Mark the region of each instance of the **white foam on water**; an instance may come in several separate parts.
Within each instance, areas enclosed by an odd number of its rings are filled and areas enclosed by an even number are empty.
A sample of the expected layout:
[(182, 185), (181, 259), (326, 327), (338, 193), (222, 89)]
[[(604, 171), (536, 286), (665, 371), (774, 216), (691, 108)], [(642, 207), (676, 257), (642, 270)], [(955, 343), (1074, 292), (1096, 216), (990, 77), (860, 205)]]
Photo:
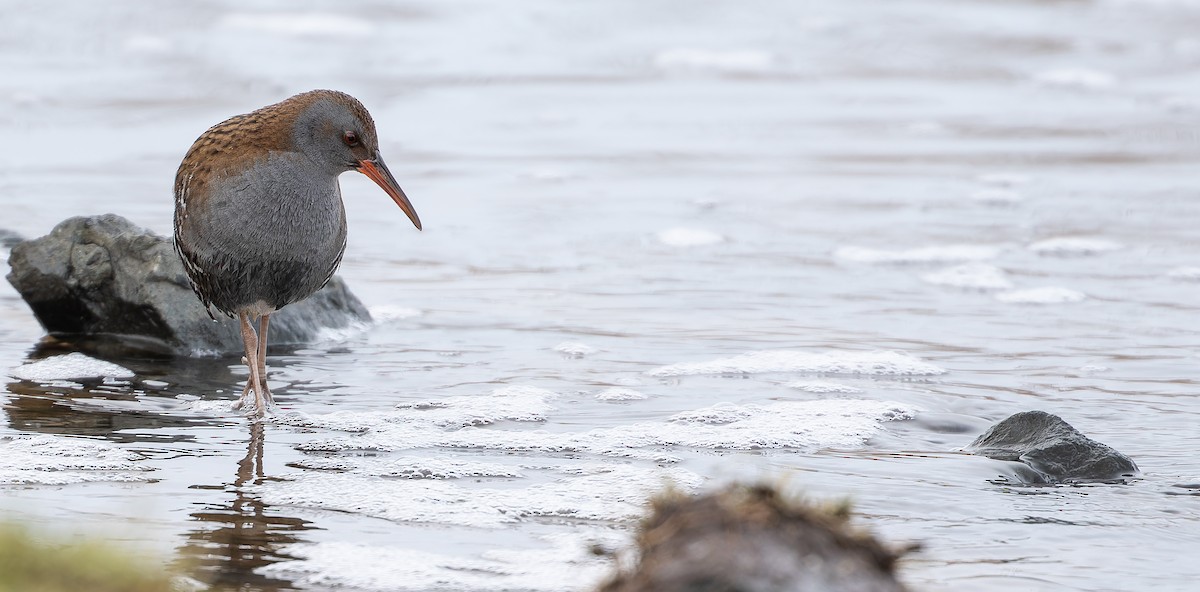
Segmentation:
[(258, 570), (260, 574), (289, 580), (302, 587), (371, 590), (382, 592), (425, 592), (429, 591), (488, 592), (499, 590), (520, 590), (534, 592), (573, 592), (593, 589), (613, 572), (610, 559), (591, 552), (593, 544), (608, 548), (626, 547), (630, 544), (626, 535), (605, 530), (593, 529), (586, 532), (569, 532), (543, 537), (551, 546), (539, 549), (499, 549), (486, 551), (478, 558), (446, 555), (402, 547), (360, 544), (347, 542), (303, 543), (286, 546), (280, 552), (296, 559), (272, 564)]
[(841, 247), (834, 252), (834, 257), (842, 260), (860, 263), (881, 264), (910, 264), (945, 263), (988, 260), (996, 257), (1001, 251), (1001, 247), (984, 245), (943, 245), (901, 250), (885, 250), (853, 246)]
[(316, 416), (291, 416), (289, 424), (312, 428), (348, 431), (354, 434), (301, 443), (298, 450), (333, 452), (360, 450), (394, 451), (434, 448), (443, 448), (550, 454), (566, 453), (649, 460), (662, 463), (677, 462), (674, 447), (726, 450), (850, 448), (860, 446), (880, 429), (883, 422), (912, 418), (916, 409), (890, 401), (835, 399), (811, 401), (783, 401), (762, 405), (738, 405), (726, 403), (679, 413), (665, 420), (641, 422), (580, 432), (552, 432), (541, 430), (503, 430), (500, 426), (455, 428), (465, 422), (456, 418), (439, 425), (400, 410), (389, 413), (369, 412), (338, 412)]
[(645, 394), (633, 389), (624, 387), (611, 387), (598, 392), (594, 395), (597, 400), (606, 401), (620, 401), (643, 400), (649, 398)]
[(8, 375), (19, 379), (38, 382), (73, 379), (98, 378), (109, 379), (125, 379), (135, 377), (133, 372), (119, 365), (89, 357), (81, 353), (75, 352), (69, 354), (50, 357), (28, 363), (10, 370)]
[(774, 66), (776, 60), (774, 55), (769, 52), (751, 49), (717, 50), (694, 48), (674, 48), (661, 51), (654, 56), (653, 63), (659, 69), (671, 71), (704, 71), (722, 73), (760, 73), (768, 71)]
[(745, 420), (754, 416), (753, 411), (747, 407), (727, 402), (722, 402), (705, 408), (677, 413), (669, 418), (668, 421), (714, 425), (726, 425)]
[(373, 32), (374, 26), (369, 20), (333, 13), (288, 13), (279, 12), (275, 13), (232, 13), (222, 18), (219, 24), (225, 28), (239, 29), (293, 36), (323, 36), (364, 35)]
[(810, 451), (825, 448), (846, 448), (859, 447), (880, 429), (882, 422), (914, 417), (915, 411), (898, 403), (868, 400), (819, 400), (815, 401), (783, 401), (762, 405), (737, 405), (726, 403), (674, 415), (666, 422), (646, 422), (612, 430), (612, 434), (627, 438), (626, 446), (672, 446), (692, 448), (738, 450), (773, 449), (797, 449)]
[(989, 189), (983, 189), (972, 192), (968, 197), (973, 201), (991, 205), (1011, 205), (1022, 202), (1024, 198), (1020, 193), (1007, 189), (991, 188)]
[(986, 185), (1009, 188), (1030, 183), (1032, 179), (1029, 175), (1012, 172), (994, 172), (979, 175), (976, 179), (979, 182)]
[(647, 460), (666, 463), (677, 462), (679, 458), (662, 450), (643, 450), (638, 447), (652, 443), (644, 439), (621, 442), (618, 436), (602, 430), (578, 433), (556, 433), (470, 428), (459, 429), (450, 431), (423, 423), (410, 421), (412, 418), (394, 414), (383, 416), (377, 413), (367, 414), (343, 414), (339, 417), (310, 417), (305, 425), (309, 427), (336, 429), (359, 433), (346, 437), (336, 437), (302, 443), (296, 448), (307, 451), (334, 452), (358, 450), (391, 451), (439, 448), (498, 451), (506, 453), (585, 454)]
[(365, 472), (381, 476), (411, 479), (451, 479), (474, 478), (518, 478), (524, 476), (520, 472), (501, 464), (450, 459), (434, 459), (418, 457), (406, 457), (392, 460), (381, 466), (369, 465), (359, 468)]
[(1200, 267), (1192, 266), (1184, 266), (1174, 268), (1168, 271), (1166, 275), (1168, 278), (1185, 281), (1200, 281)]
[(1061, 287), (1041, 287), (1029, 289), (1012, 291), (996, 294), (995, 298), (1002, 302), (1024, 304), (1048, 304), (1075, 303), (1084, 301), (1087, 297), (1084, 293)]
[(754, 352), (705, 362), (679, 363), (661, 367), (648, 372), (651, 376), (664, 377), (713, 374), (744, 374), (774, 372), (884, 376), (927, 376), (943, 374), (947, 371), (908, 354), (892, 351), (815, 353), (786, 350)]
[(587, 344), (579, 342), (561, 342), (553, 348), (556, 351), (572, 357), (579, 358), (595, 353), (600, 350)]
[(1034, 81), (1050, 86), (1090, 90), (1099, 90), (1113, 87), (1117, 81), (1116, 77), (1110, 73), (1098, 70), (1085, 68), (1060, 68), (1039, 72), (1033, 76)]
[(834, 399), (811, 401), (785, 401), (762, 405), (757, 404), (739, 405), (726, 403), (699, 410), (676, 414), (661, 428), (662, 433), (651, 437), (661, 442), (695, 448), (732, 449), (746, 450), (783, 448), (813, 450), (823, 448), (848, 448), (860, 446), (880, 429), (882, 422), (913, 418), (916, 410), (894, 402)]
[(123, 450), (105, 442), (48, 435), (18, 435), (0, 438), (0, 484), (43, 485), (60, 485), (88, 482), (143, 482), (153, 480), (146, 473), (154, 469), (142, 462), (146, 458), (139, 454)]
[(354, 472), (372, 476), (411, 479), (425, 479), (440, 480), (470, 478), (517, 478), (525, 476), (510, 466), (494, 463), (462, 460), (412, 456), (404, 456), (397, 458), (346, 458), (312, 457), (303, 459), (290, 465), (299, 468), (326, 471)]
[(288, 464), (289, 467), (322, 471), (345, 471), (356, 470), (361, 466), (361, 462), (354, 458), (317, 456), (315, 457), (307, 457), (300, 460)]
[(557, 393), (539, 388), (527, 386), (508, 386), (493, 391), (489, 394), (453, 396), (415, 402), (398, 404), (397, 407), (420, 417), (420, 420), (442, 427), (459, 427), (485, 425), (501, 421), (538, 422), (546, 420), (546, 414), (555, 408), (548, 402), (558, 397)]
[(323, 327), (319, 328), (313, 338), (313, 343), (318, 344), (334, 344), (344, 342), (364, 334), (373, 326), (369, 323), (360, 321), (351, 321), (347, 325), (340, 327)]
[(196, 579), (187, 576), (177, 575), (171, 577), (169, 592), (204, 592), (210, 589), (209, 585)]
[(1095, 255), (1121, 249), (1124, 245), (1107, 239), (1092, 237), (1057, 237), (1032, 243), (1028, 246), (1029, 250), (1042, 255), (1069, 256)]
[(252, 488), (268, 505), (303, 507), (347, 512), (395, 521), (495, 528), (537, 516), (584, 520), (631, 521), (643, 516), (646, 500), (670, 484), (686, 491), (698, 488), (704, 479), (682, 468), (643, 467), (626, 464), (593, 464), (587, 470), (552, 481), (521, 488), (496, 488), (462, 485), (446, 480), (416, 479), (389, 479), (357, 473), (333, 473), (303, 472), (284, 475), (279, 482), (268, 482)]
[(202, 414), (222, 415), (240, 412), (233, 407), (237, 403), (237, 399), (214, 399), (210, 400), (194, 399), (187, 402), (186, 409), (192, 412)]
[(932, 284), (971, 290), (1005, 290), (1010, 289), (1014, 286), (1001, 268), (982, 263), (968, 263), (921, 275), (922, 280)]
[(786, 384), (787, 387), (813, 393), (827, 393), (850, 394), (863, 393), (862, 389), (838, 383), (825, 381), (797, 381)]
[(724, 236), (706, 229), (677, 227), (663, 230), (656, 233), (656, 238), (659, 243), (674, 247), (691, 247), (712, 245), (721, 243), (726, 240)]
[[(549, 402), (559, 397), (558, 393), (535, 387), (516, 385), (495, 389), (485, 394), (448, 396), (437, 399), (398, 403), (394, 412), (336, 412), (318, 415), (291, 413), (272, 416), (268, 419), (275, 424), (353, 432), (365, 432), (387, 428), (421, 428), (434, 433), (470, 426), (482, 426), (504, 421), (535, 422), (545, 421), (547, 413), (555, 409)], [(427, 447), (420, 445), (393, 449)]]
[(270, 422), (274, 424), (306, 428), (330, 430), (355, 433), (364, 432), (381, 427), (386, 427), (388, 421), (401, 422), (407, 420), (416, 421), (412, 418), (402, 417), (394, 417), (394, 413), (348, 411), (337, 411), (326, 414), (313, 415), (297, 412), (275, 415), (270, 418)]

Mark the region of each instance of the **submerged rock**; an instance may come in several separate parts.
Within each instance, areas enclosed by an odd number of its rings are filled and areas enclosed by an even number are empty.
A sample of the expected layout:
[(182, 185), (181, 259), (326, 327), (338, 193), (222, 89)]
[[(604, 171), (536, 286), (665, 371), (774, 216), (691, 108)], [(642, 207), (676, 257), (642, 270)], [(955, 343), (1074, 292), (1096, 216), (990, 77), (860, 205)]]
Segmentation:
[(1109, 446), (1090, 439), (1059, 417), (1042, 411), (1030, 411), (1015, 414), (995, 424), (966, 447), (967, 452), (999, 460), (1021, 462), (1031, 470), (1015, 470), (1016, 480), (1030, 484), (1073, 483), (1084, 482), (1117, 482), (1136, 477), (1139, 471), (1135, 463), (1128, 457)]
[(637, 564), (622, 571), (601, 586), (597, 592), (726, 592), (753, 591), (901, 592), (907, 589), (898, 582), (893, 568), (899, 555), (868, 535), (854, 530), (848, 524), (848, 507), (821, 508), (784, 499), (775, 488), (733, 486), (712, 494), (694, 498), (678, 495), (665, 495), (654, 501), (653, 512), (643, 523), (636, 539), (641, 555)]
[[(71, 218), (59, 224), (46, 236), (16, 244), (9, 255), (11, 270), (7, 278), (27, 302), (45, 329), (53, 335), (76, 335), (128, 344), (138, 349), (185, 355), (201, 353), (241, 353), (243, 348), (237, 323), (214, 311), (218, 321), (212, 320), (196, 297), (170, 239), (140, 228), (120, 216), (109, 214), (100, 216)], [(324, 328), (341, 328), (371, 319), (367, 310), (336, 276), (322, 289), (305, 301), (290, 305), (272, 316), (270, 335), (272, 344), (299, 344), (313, 341)]]

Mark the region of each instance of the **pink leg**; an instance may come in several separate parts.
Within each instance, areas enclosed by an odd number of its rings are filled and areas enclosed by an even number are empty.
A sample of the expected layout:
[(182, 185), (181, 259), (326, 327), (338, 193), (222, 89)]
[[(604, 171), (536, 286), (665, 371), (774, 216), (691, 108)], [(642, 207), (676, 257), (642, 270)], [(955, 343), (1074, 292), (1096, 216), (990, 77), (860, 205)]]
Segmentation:
[(267, 336), (270, 314), (263, 314), (260, 320), (258, 335), (258, 354), (260, 383), (263, 395), (268, 406), (274, 406), (272, 394), (267, 384), (266, 357)]
[(262, 382), (262, 377), (260, 373), (261, 363), (259, 359), (260, 346), (258, 337), (248, 314), (239, 312), (239, 317), (245, 352), (245, 360), (250, 371), (250, 375), (242, 397), (237, 404), (236, 408), (241, 408), (251, 401), (247, 395), (252, 391), (254, 392), (254, 415), (261, 416), (266, 412), (266, 400), (263, 395), (261, 386)]

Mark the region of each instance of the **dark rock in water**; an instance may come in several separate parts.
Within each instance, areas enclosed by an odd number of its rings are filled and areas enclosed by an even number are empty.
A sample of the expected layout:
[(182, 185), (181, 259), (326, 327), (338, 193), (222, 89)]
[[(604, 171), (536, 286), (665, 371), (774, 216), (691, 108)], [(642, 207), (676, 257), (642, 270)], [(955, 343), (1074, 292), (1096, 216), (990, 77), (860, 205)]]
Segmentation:
[(864, 533), (854, 531), (848, 524), (848, 507), (822, 508), (786, 500), (772, 487), (734, 487), (696, 498), (670, 494), (655, 500), (652, 515), (644, 520), (636, 540), (641, 554), (638, 564), (619, 573), (599, 588), (598, 592), (744, 592), (756, 591), (901, 592), (907, 589), (897, 581), (893, 568), (898, 555)]
[(18, 233), (0, 228), (0, 248), (11, 248), (23, 240), (23, 239)]
[(1057, 416), (1039, 411), (1016, 413), (994, 425), (965, 448), (971, 453), (999, 460), (1021, 462), (1033, 471), (1016, 471), (1015, 476), (1020, 481), (1032, 484), (1094, 482), (1121, 482), (1137, 476), (1140, 472), (1132, 460), (1109, 446), (1092, 440)]
[[(8, 260), (12, 269), (6, 277), (23, 297), (47, 331), (56, 335), (75, 335), (116, 340), (136, 349), (183, 355), (239, 353), (244, 349), (236, 321), (214, 312), (218, 320), (213, 322), (193, 292), (171, 240), (136, 226), (121, 216), (111, 215), (71, 218), (57, 225), (49, 235), (14, 245)], [(272, 316), (270, 335), (272, 344), (298, 344), (311, 342), (322, 328), (343, 328), (355, 322), (370, 321), (369, 312), (336, 276), (322, 289), (305, 301), (290, 305)]]

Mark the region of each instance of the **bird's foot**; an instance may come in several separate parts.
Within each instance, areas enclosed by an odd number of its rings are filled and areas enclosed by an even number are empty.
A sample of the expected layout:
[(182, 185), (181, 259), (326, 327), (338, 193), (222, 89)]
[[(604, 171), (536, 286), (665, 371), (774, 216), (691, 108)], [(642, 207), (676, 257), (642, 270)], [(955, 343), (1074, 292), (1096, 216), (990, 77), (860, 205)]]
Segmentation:
[(232, 406), (232, 410), (239, 410), (246, 409), (246, 416), (261, 417), (268, 413), (273, 412), (276, 407), (271, 393), (264, 380), (261, 388), (262, 396), (259, 396), (257, 390), (252, 387), (252, 381), (248, 380), (239, 399)]
[(260, 418), (266, 415), (275, 413), (274, 412), (278, 409), (268, 391), (263, 398), (259, 400), (256, 400), (255, 407), (253, 414)]
[(277, 408), (272, 401), (264, 401), (252, 396), (248, 401), (240, 400), (234, 405), (234, 410), (244, 410), (244, 415), (252, 419), (261, 419), (266, 416), (274, 413)]

